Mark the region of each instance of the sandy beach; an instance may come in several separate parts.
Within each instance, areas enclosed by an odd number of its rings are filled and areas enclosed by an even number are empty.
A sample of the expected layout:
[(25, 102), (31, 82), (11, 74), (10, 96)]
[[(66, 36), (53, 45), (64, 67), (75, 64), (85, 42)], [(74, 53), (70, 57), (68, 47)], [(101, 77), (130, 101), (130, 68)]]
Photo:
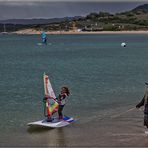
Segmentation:
[[(78, 31), (46, 31), (46, 34), (148, 34), (148, 30), (134, 31), (135, 30), (131, 31), (101, 31), (91, 32), (87, 32), (85, 31), (86, 32)], [(25, 29), (23, 30), (22, 30), (14, 32), (12, 33), (21, 34), (41, 34), (41, 31), (39, 31), (32, 29)]]

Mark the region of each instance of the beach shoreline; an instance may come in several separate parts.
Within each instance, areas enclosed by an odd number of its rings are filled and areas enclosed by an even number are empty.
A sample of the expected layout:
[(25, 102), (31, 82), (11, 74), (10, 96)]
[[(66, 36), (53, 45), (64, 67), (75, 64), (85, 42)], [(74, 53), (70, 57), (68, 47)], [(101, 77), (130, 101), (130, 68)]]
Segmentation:
[[(134, 31), (102, 31), (90, 32), (84, 31), (86, 32), (82, 31), (45, 31), (47, 35), (48, 34), (148, 34), (148, 30), (144, 31), (145, 30), (136, 31), (132, 30)], [(24, 29), (26, 30), (22, 30), (14, 32), (12, 33), (16, 34), (41, 34), (41, 31), (37, 31), (32, 29)]]

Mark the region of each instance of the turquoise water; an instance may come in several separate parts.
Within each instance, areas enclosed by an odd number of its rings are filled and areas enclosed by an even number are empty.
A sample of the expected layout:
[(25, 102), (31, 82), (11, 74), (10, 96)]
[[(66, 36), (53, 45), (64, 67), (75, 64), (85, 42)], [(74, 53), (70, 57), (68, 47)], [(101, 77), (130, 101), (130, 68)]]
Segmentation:
[[(148, 35), (140, 34), (136, 35), (132, 34), (117, 34), (107, 34), (103, 35), (48, 35), (48, 45), (37, 45), (40, 41), (40, 35), (0, 35), (0, 105), (1, 103), (0, 110), (0, 146), (85, 146), (124, 146), (125, 143), (119, 142), (126, 139), (124, 134), (123, 138), (121, 132), (131, 129), (131, 133), (142, 133), (143, 127), (142, 122), (142, 112), (135, 110), (114, 119), (110, 119), (111, 116), (124, 112), (133, 107), (142, 99), (145, 89), (144, 83), (148, 81)], [(43, 74), (44, 72), (48, 74), (54, 90), (58, 94), (61, 86), (65, 85), (69, 87), (71, 91), (70, 99), (64, 109), (64, 114), (71, 116), (79, 120), (75, 123), (62, 129), (46, 130), (48, 129), (30, 129), (25, 125), (30, 122), (43, 119), (43, 106), (42, 99), (44, 95), (43, 84)], [(134, 146), (135, 143), (130, 141), (137, 141), (137, 138), (143, 138), (142, 135), (129, 140), (126, 146)], [(127, 47), (125, 48), (121, 47), (121, 42), (127, 42)], [(109, 137), (113, 140), (105, 144), (105, 139)], [(94, 138), (90, 140), (89, 136), (93, 136)], [(102, 139), (99, 137), (102, 132)], [(122, 125), (124, 127), (116, 129)], [(84, 138), (89, 140), (79, 140)], [(118, 141), (114, 141), (114, 138), (118, 139)], [(141, 143), (142, 147), (145, 143)]]

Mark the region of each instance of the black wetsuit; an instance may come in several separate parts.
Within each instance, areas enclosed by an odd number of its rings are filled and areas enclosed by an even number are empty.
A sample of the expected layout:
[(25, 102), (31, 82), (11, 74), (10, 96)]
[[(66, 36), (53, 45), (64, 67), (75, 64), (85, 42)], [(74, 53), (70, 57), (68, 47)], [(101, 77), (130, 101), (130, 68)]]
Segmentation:
[(58, 103), (59, 103), (59, 107), (58, 111), (59, 119), (63, 119), (63, 115), (62, 112), (64, 107), (67, 100), (67, 96), (68, 97), (66, 94), (62, 95), (60, 93), (57, 99)]
[(141, 108), (139, 107), (144, 106), (144, 127), (145, 125), (148, 129), (148, 95), (147, 98), (145, 94), (143, 98), (141, 101), (141, 102), (136, 105), (136, 108)]

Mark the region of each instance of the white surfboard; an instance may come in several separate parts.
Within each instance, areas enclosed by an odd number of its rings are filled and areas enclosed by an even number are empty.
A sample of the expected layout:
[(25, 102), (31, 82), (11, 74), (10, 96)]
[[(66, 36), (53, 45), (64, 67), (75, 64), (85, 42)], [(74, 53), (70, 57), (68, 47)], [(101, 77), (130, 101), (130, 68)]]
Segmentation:
[(72, 117), (68, 117), (66, 116), (62, 119), (64, 120), (60, 120), (57, 118), (52, 118), (54, 119), (50, 122), (49, 123), (46, 119), (34, 122), (29, 123), (26, 125), (31, 126), (39, 126), (44, 127), (57, 128), (66, 126), (72, 123), (73, 121), (74, 123), (74, 119)]
[(47, 45), (52, 45), (52, 43), (46, 43), (48, 44), (42, 43), (37, 43), (38, 46)]
[(37, 45), (41, 46), (42, 45), (44, 44), (42, 43), (37, 43)]

